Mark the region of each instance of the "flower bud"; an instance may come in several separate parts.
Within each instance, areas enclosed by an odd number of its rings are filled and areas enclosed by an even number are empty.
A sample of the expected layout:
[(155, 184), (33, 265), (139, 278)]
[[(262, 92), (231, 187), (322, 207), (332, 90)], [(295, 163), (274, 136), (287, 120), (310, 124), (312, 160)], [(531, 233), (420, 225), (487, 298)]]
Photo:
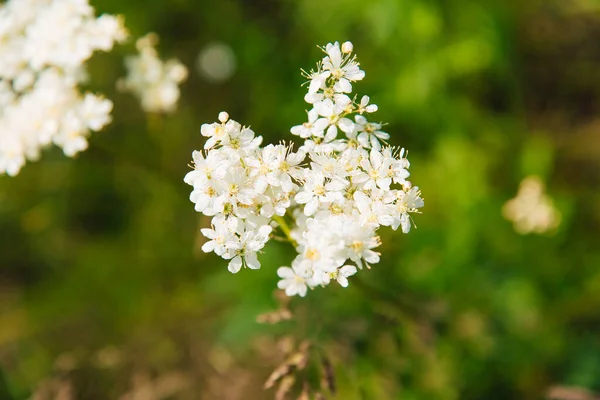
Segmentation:
[(352, 52), (353, 50), (353, 44), (349, 41), (347, 41), (343, 43), (342, 48), (342, 52), (347, 54)]
[(229, 114), (228, 113), (223, 111), (224, 112), (220, 112), (218, 116), (219, 121), (223, 123), (227, 122), (229, 118)]

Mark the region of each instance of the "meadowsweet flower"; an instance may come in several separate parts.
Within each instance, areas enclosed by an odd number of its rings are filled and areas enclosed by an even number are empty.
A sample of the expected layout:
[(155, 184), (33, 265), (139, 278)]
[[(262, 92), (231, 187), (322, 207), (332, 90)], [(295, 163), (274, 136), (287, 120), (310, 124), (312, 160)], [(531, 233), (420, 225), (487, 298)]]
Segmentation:
[(365, 190), (372, 190), (378, 187), (384, 190), (389, 190), (392, 180), (392, 178), (388, 175), (393, 162), (392, 158), (384, 156), (382, 153), (375, 149), (372, 149), (369, 154), (369, 158), (363, 158), (361, 162), (362, 171), (354, 177), (354, 182), (362, 184)]
[(305, 296), (309, 290), (336, 281), (343, 287), (349, 286), (349, 278), (365, 267), (370, 268), (379, 262), (381, 256), (377, 249), (382, 242), (377, 230), (384, 225), (408, 233), (412, 222), (410, 215), (418, 212), (424, 204), (420, 190), (408, 181), (410, 164), (404, 150), (381, 145), (391, 136), (381, 130), (382, 124), (369, 121), (366, 116), (379, 108), (365, 95), (356, 103), (357, 96), (351, 96), (352, 83), (365, 78), (349, 41), (340, 46), (337, 41), (322, 48), (326, 54), (315, 70), (305, 74), (309, 84), (305, 101), (313, 107), (308, 112), (308, 122), (291, 127), (291, 133), (305, 140), (295, 153), (290, 146), (280, 144), (261, 147), (262, 138), (233, 120), (225, 113), (219, 114), (219, 122), (202, 125), (201, 132), (207, 139), (204, 153), (193, 152), (195, 169), (187, 174), (184, 180), (194, 188), (190, 197), (199, 212), (212, 217), (212, 229), (203, 229), (202, 233), (209, 239), (203, 247), (206, 252), (214, 252), (229, 261), (229, 270), (235, 274), (244, 266), (254, 270), (260, 266), (257, 256), (271, 236), (285, 236), (293, 245), (297, 253), (290, 265), (277, 269), (278, 285), (289, 296)]
[(106, 14), (96, 18), (93, 9), (86, 0), (10, 0), (0, 6), (0, 43), (2, 59), (0, 66), (0, 174), (16, 175), (28, 160), (37, 160), (43, 148), (53, 144), (61, 148), (66, 155), (71, 157), (88, 148), (87, 139), (91, 132), (99, 131), (111, 121), (112, 101), (92, 93), (81, 94), (77, 86), (85, 75), (85, 63), (95, 51), (110, 51), (115, 43), (123, 41), (127, 35), (122, 18)]
[(523, 234), (535, 233), (540, 234), (551, 231), (557, 228), (560, 223), (561, 217), (552, 200), (545, 192), (544, 184), (538, 176), (527, 176), (520, 184), (519, 190), (516, 197), (506, 202), (502, 210), (504, 217), (513, 222), (514, 228), (518, 233)]
[(305, 139), (312, 136), (319, 137), (324, 137), (324, 133), (325, 129), (329, 126), (329, 121), (325, 118), (320, 117), (319, 113), (314, 109), (308, 112), (308, 121), (300, 125), (295, 126), (291, 128), (291, 133)]
[(230, 253), (228, 254), (231, 258), (228, 268), (230, 272), (237, 273), (243, 265), (251, 269), (259, 269), (261, 265), (257, 257), (257, 252), (264, 247), (265, 244), (268, 240), (272, 229), (269, 225), (263, 225), (256, 229), (252, 229), (246, 226), (246, 230), (240, 233), (237, 242), (229, 242), (230, 244), (227, 249)]
[(118, 81), (118, 87), (123, 91), (130, 91), (140, 98), (142, 107), (146, 112), (173, 112), (180, 96), (179, 84), (186, 80), (188, 73), (187, 69), (178, 59), (171, 59), (165, 62), (161, 60), (155, 47), (158, 41), (158, 36), (154, 33), (150, 33), (137, 40), (136, 45), (139, 55), (127, 57), (125, 62), (127, 73), (127, 77)]
[(277, 271), (277, 275), (282, 278), (278, 283), (279, 288), (285, 291), (286, 295), (290, 296), (299, 295), (303, 297), (306, 295), (308, 287), (307, 287), (305, 274), (299, 273), (295, 268), (285, 267), (281, 267)]
[(339, 284), (343, 287), (347, 287), (348, 285), (348, 277), (353, 275), (357, 272), (357, 268), (354, 266), (350, 265), (346, 265), (338, 269), (335, 274), (334, 277)]
[(366, 118), (361, 115), (355, 115), (357, 138), (358, 142), (365, 148), (373, 148), (377, 150), (381, 150), (381, 146), (380, 141), (388, 140), (390, 136), (388, 133), (381, 131), (382, 125), (377, 123), (369, 122)]

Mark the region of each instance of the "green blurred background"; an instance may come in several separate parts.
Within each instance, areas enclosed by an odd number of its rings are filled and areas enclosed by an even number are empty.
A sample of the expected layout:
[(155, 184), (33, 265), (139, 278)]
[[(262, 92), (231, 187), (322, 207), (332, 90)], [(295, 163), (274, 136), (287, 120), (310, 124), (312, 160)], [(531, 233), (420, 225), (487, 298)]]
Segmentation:
[[(115, 104), (113, 124), (91, 137), (90, 148), (72, 161), (55, 148), (47, 150), (39, 162), (27, 164), (16, 178), (0, 176), (0, 399), (270, 399), (275, 391), (261, 388), (271, 371), (279, 365), (292, 342), (309, 341), (312, 345), (308, 383), (319, 388), (319, 359), (331, 359), (337, 386), (336, 395), (323, 391), (330, 399), (541, 399), (557, 384), (572, 395), (579, 388), (600, 392), (600, 26), (600, 2), (594, 0), (479, 2), (452, 0), (146, 1), (94, 0), (98, 13), (124, 14), (133, 38), (154, 30), (159, 35), (162, 58), (177, 57), (191, 70), (176, 112), (168, 115), (145, 115), (133, 96), (116, 92), (115, 81), (125, 73), (121, 58), (135, 50), (133, 40), (109, 54), (97, 54), (90, 62), (90, 88), (106, 94)], [(408, 148), (413, 182), (421, 188), (427, 204), (408, 236), (383, 228), (382, 262), (351, 280), (347, 290), (333, 285), (291, 301), (292, 319), (271, 325), (256, 323), (257, 315), (277, 309), (275, 268), (290, 263), (295, 251), (283, 243), (270, 242), (264, 251), (262, 269), (231, 275), (222, 259), (201, 253), (198, 231), (210, 221), (196, 213), (188, 199), (190, 188), (182, 182), (193, 152), (204, 144), (198, 128), (226, 109), (235, 120), (250, 126), (268, 142), (293, 139), (288, 128), (305, 121), (301, 68), (310, 69), (322, 55), (316, 45), (351, 39), (367, 76), (353, 88), (380, 106), (375, 118), (387, 122), (392, 144)], [(541, 177), (562, 216), (558, 229), (543, 235), (519, 235), (502, 216), (502, 205), (516, 194), (521, 180), (532, 173)], [(235, 72), (227, 79), (212, 82), (196, 68), (198, 54), (216, 42), (229, 46), (235, 58)]]

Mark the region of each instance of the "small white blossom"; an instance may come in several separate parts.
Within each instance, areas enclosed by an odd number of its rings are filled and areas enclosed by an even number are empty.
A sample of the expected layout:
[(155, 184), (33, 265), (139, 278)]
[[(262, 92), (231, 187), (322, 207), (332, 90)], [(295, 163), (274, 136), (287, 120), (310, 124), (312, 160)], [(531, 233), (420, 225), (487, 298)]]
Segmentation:
[[(365, 75), (364, 71), (360, 70), (359, 65), (355, 57), (353, 57), (349, 54), (343, 57), (338, 41), (333, 44), (328, 44), (325, 48), (327, 55), (323, 61), (323, 67), (325, 71), (330, 71), (333, 78), (337, 80), (334, 88), (339, 92), (350, 93), (352, 89), (350, 82), (358, 81), (363, 79)], [(347, 49), (351, 45), (346, 45)]]
[(209, 239), (202, 247), (203, 252), (214, 252), (221, 257), (227, 250), (229, 244), (236, 241), (235, 230), (235, 221), (222, 218), (214, 218), (213, 223), (215, 224), (213, 229), (202, 229), (201, 231), (203, 235)]
[(342, 267), (337, 271), (336, 270), (335, 278), (339, 284), (343, 287), (347, 287), (348, 285), (348, 277), (353, 275), (357, 273), (357, 268), (354, 266), (350, 265), (346, 265)]
[(388, 133), (381, 131), (382, 125), (377, 123), (369, 122), (363, 115), (356, 115), (355, 119), (356, 125), (357, 139), (362, 146), (366, 148), (373, 148), (377, 150), (381, 150), (380, 140), (384, 142), (389, 139), (390, 135)]
[(544, 185), (539, 176), (528, 176), (521, 181), (516, 197), (506, 202), (502, 210), (503, 216), (507, 219), (513, 222), (515, 231), (521, 234), (527, 234), (531, 233), (542, 234), (556, 229), (560, 223), (561, 217), (552, 200), (544, 191)]
[(359, 114), (368, 113), (372, 113), (377, 111), (379, 107), (375, 104), (369, 104), (370, 100), (369, 96), (365, 95), (361, 98), (361, 100), (357, 111)]
[(117, 82), (120, 90), (132, 92), (141, 99), (142, 108), (148, 112), (173, 112), (180, 96), (179, 84), (187, 78), (188, 73), (187, 69), (180, 61), (173, 59), (164, 62), (159, 58), (155, 47), (158, 41), (158, 35), (151, 33), (139, 39), (136, 43), (139, 55), (128, 57), (125, 62), (127, 70), (127, 77)]
[(395, 202), (396, 210), (395, 219), (392, 227), (395, 231), (401, 225), (403, 233), (408, 233), (410, 230), (410, 220), (409, 213), (419, 213), (418, 209), (424, 206), (424, 201), (420, 196), (421, 192), (417, 186), (411, 188), (407, 191), (401, 190), (397, 192), (397, 198)]
[(306, 296), (307, 290), (306, 278), (296, 272), (293, 268), (285, 267), (281, 267), (277, 270), (277, 274), (281, 279), (278, 283), (279, 288), (285, 291), (286, 295), (290, 296), (299, 295), (302, 297)]
[(243, 265), (251, 269), (259, 269), (261, 265), (257, 257), (257, 252), (262, 249), (269, 238), (272, 228), (268, 225), (264, 225), (257, 229), (248, 229), (239, 235), (239, 242), (231, 244), (226, 251), (230, 251), (226, 256), (231, 258), (228, 268), (230, 272), (237, 273)]
[(291, 128), (291, 133), (300, 137), (304, 139), (312, 137), (324, 137), (324, 133), (325, 129), (329, 126), (329, 121), (325, 118), (320, 118), (320, 116), (316, 109), (312, 109), (312, 110), (308, 112), (308, 121), (300, 125), (295, 126)]
[(393, 160), (389, 157), (385, 157), (381, 152), (375, 149), (371, 149), (369, 156), (369, 158), (362, 158), (361, 165), (363, 171), (354, 177), (354, 182), (363, 184), (364, 190), (372, 190), (378, 187), (384, 190), (389, 190), (392, 180), (392, 179), (389, 175), (390, 168)]

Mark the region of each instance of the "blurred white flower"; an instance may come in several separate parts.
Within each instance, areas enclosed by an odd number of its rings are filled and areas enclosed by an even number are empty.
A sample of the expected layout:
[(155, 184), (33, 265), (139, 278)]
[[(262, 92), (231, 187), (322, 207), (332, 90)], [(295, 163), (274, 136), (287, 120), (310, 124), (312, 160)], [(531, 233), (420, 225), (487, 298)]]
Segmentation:
[(557, 228), (561, 220), (561, 216), (558, 210), (554, 207), (552, 199), (544, 193), (544, 184), (538, 176), (528, 176), (521, 181), (516, 197), (506, 202), (502, 209), (503, 216), (508, 220), (513, 222), (515, 231), (521, 234), (527, 234), (532, 233), (541, 234)]
[(94, 93), (81, 94), (77, 86), (85, 76), (84, 64), (96, 50), (110, 51), (115, 43), (123, 41), (127, 35), (121, 16), (103, 15), (97, 18), (87, 0), (10, 0), (0, 6), (0, 174), (16, 175), (28, 160), (36, 160), (43, 148), (53, 143), (61, 148), (66, 156), (73, 156), (88, 147), (87, 138), (91, 131), (100, 131), (111, 119), (112, 102)]
[(127, 57), (125, 61), (127, 72), (127, 77), (117, 82), (118, 88), (123, 91), (130, 91), (140, 98), (142, 107), (146, 112), (171, 112), (175, 110), (177, 102), (180, 96), (180, 90), (178, 85), (187, 79), (188, 72), (186, 67), (176, 59), (171, 59), (165, 62), (160, 59), (155, 48), (158, 42), (158, 36), (154, 33), (150, 33), (136, 41), (136, 46), (140, 55)]

